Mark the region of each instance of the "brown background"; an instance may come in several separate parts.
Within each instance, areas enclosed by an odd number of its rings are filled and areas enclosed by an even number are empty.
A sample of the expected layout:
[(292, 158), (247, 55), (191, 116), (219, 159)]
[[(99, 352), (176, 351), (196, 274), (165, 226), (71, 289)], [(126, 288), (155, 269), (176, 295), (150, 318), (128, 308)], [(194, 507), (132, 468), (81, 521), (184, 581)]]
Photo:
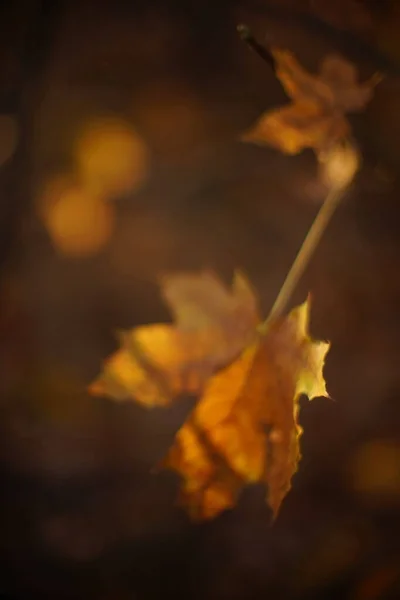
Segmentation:
[[(0, 323), (1, 461), (0, 557), (3, 567), (0, 590), (6, 598), (87, 598), (122, 600), (126, 598), (351, 598), (363, 600), (400, 597), (400, 388), (398, 339), (400, 331), (399, 230), (400, 41), (400, 13), (395, 2), (277, 0), (207, 1), (66, 2), (3, 1), (0, 11), (0, 110), (17, 117), (21, 134), (17, 153), (0, 171), (0, 209), (2, 284)], [(312, 329), (314, 336), (332, 341), (325, 377), (333, 400), (319, 399), (302, 405), (303, 461), (275, 525), (271, 528), (262, 490), (248, 490), (237, 508), (206, 525), (193, 527), (173, 504), (177, 483), (170, 475), (148, 476), (148, 467), (163, 453), (186, 414), (190, 399), (168, 413), (146, 413), (138, 408), (90, 398), (82, 391), (99, 370), (104, 357), (116, 348), (114, 330), (169, 318), (154, 282), (160, 271), (211, 267), (228, 281), (235, 266), (244, 269), (257, 289), (266, 315), (321, 201), (315, 162), (310, 151), (293, 158), (237, 142), (238, 135), (265, 110), (286, 101), (279, 85), (266, 65), (238, 40), (235, 27), (245, 20), (261, 40), (268, 39), (292, 49), (312, 71), (326, 52), (338, 51), (357, 64), (363, 77), (382, 69), (387, 75), (364, 113), (351, 119), (364, 157), (364, 167), (335, 217), (293, 298), (293, 305), (313, 293)], [(37, 186), (51, 174), (69, 167), (74, 132), (80, 122), (102, 110), (130, 119), (150, 149), (151, 165), (147, 182), (137, 193), (114, 199), (118, 223), (110, 241), (96, 256), (76, 259), (59, 255), (35, 213), (33, 199)], [(374, 442), (361, 470), (370, 483), (358, 490), (356, 458), (368, 442)]]

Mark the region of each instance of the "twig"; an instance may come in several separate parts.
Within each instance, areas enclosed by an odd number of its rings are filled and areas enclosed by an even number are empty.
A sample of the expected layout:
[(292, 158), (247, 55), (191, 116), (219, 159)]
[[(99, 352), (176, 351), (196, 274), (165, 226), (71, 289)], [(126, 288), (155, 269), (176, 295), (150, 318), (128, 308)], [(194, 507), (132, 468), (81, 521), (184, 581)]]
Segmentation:
[(295, 288), (309, 263), (311, 258), (339, 203), (346, 191), (348, 187), (332, 187), (329, 192), (324, 203), (320, 209), (308, 232), (298, 253), (288, 273), (266, 321), (264, 326), (272, 320), (279, 318), (284, 312)]
[(241, 39), (254, 51), (258, 54), (258, 56), (268, 64), (272, 69), (275, 74), (276, 68), (276, 63), (274, 58), (271, 52), (264, 46), (258, 42), (251, 32), (250, 28), (246, 25), (242, 24), (237, 25), (237, 30)]
[(370, 62), (372, 67), (389, 75), (400, 75), (399, 65), (375, 46), (361, 37), (354, 31), (339, 28), (325, 21), (317, 15), (299, 9), (289, 8), (283, 3), (267, 0), (246, 0), (246, 10), (251, 10), (255, 19), (262, 17), (268, 19), (271, 27), (277, 24), (282, 24), (286, 27), (295, 26), (312, 36), (316, 36), (335, 48), (340, 52), (348, 56), (354, 61)]

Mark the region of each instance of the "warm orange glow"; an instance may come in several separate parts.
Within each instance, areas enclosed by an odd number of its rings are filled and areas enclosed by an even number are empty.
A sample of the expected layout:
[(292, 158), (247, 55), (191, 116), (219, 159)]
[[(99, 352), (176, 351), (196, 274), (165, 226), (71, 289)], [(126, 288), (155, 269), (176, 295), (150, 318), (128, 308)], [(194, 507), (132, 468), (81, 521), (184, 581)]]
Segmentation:
[(96, 193), (111, 197), (137, 190), (146, 178), (148, 170), (148, 153), (145, 144), (135, 131), (125, 121), (115, 118), (99, 118), (87, 123), (77, 141), (75, 151), (75, 157), (80, 178), (86, 187)]
[(350, 473), (353, 489), (359, 493), (368, 495), (373, 494), (399, 498), (400, 493), (400, 472), (399, 468), (400, 460), (400, 446), (395, 440), (380, 440), (378, 439), (361, 446), (355, 454), (351, 463)]
[(190, 90), (175, 82), (157, 81), (143, 87), (135, 99), (136, 109), (140, 113), (140, 118), (153, 147), (159, 152), (168, 154), (168, 160), (174, 160), (178, 157), (185, 159), (199, 146), (198, 151), (207, 139), (207, 129), (209, 125), (207, 119), (207, 112)]
[(45, 225), (52, 240), (58, 251), (66, 255), (75, 256), (91, 255), (99, 251), (109, 239), (113, 231), (114, 219), (113, 208), (100, 196), (66, 180), (55, 180), (50, 183), (41, 197), (39, 208)]

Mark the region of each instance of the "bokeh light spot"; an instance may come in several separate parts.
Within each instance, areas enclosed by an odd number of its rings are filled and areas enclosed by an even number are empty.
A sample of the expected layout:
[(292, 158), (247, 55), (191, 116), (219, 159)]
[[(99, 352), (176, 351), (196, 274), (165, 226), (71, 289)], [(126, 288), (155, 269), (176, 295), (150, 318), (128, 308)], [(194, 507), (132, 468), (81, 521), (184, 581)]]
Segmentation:
[(381, 499), (388, 498), (398, 499), (400, 496), (400, 444), (393, 440), (381, 440), (377, 439), (369, 442), (361, 446), (356, 452), (351, 462), (350, 469), (350, 475), (353, 489), (358, 493), (370, 496), (377, 496)]
[(83, 256), (95, 254), (107, 243), (114, 229), (114, 208), (103, 197), (81, 186), (65, 180), (57, 179), (49, 183), (40, 199), (40, 204), (39, 208), (45, 225), (54, 245), (60, 253), (70, 256)]
[(86, 187), (97, 194), (105, 195), (109, 198), (137, 191), (147, 177), (149, 160), (147, 148), (144, 142), (129, 124), (121, 119), (106, 117), (99, 117), (86, 124), (78, 137), (75, 148), (75, 158), (79, 176)]

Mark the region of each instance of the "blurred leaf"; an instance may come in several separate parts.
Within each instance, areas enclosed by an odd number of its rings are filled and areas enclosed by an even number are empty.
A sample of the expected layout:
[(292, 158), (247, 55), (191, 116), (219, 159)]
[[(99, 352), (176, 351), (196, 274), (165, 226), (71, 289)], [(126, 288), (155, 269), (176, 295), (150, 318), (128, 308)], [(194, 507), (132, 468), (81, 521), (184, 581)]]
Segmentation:
[(176, 319), (176, 325), (158, 324), (139, 327), (120, 334), (122, 348), (105, 363), (103, 374), (91, 385), (91, 392), (100, 395), (106, 394), (119, 399), (130, 398), (149, 406), (169, 404), (180, 393), (196, 394), (201, 391), (205, 382), (214, 370), (227, 364), (240, 353), (244, 346), (255, 338), (255, 326), (259, 320), (256, 301), (245, 278), (239, 274), (235, 276), (232, 291), (228, 291), (214, 274), (206, 271), (197, 276), (183, 275), (164, 277), (162, 282), (163, 294)]
[(293, 103), (289, 105), (266, 113), (243, 136), (243, 140), (262, 145), (271, 145), (288, 154), (296, 154), (305, 148), (312, 148), (319, 156), (349, 137), (351, 131), (350, 124), (344, 115), (348, 112), (357, 112), (363, 109), (372, 97), (374, 87), (381, 79), (377, 75), (363, 83), (358, 83), (356, 67), (338, 55), (329, 55), (324, 59), (318, 76), (307, 72), (289, 51), (272, 48), (271, 53), (276, 63), (276, 74)]

